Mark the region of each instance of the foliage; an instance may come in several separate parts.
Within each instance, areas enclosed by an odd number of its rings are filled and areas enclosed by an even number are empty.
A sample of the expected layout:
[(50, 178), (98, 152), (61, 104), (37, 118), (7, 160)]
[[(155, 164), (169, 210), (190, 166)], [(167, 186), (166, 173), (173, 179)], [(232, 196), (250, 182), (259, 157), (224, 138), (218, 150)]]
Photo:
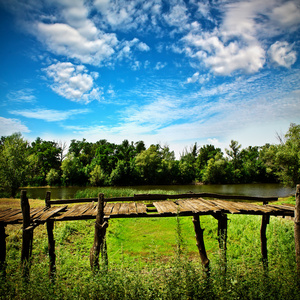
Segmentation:
[(19, 187), (25, 183), (28, 173), (28, 144), (22, 137), (20, 133), (17, 133), (5, 138), (3, 143), (0, 148), (0, 184), (1, 190), (8, 193), (9, 195), (14, 197)]
[[(187, 184), (198, 182), (207, 184), (230, 183), (250, 183), (255, 182), (270, 183), (281, 182), (294, 187), (300, 181), (300, 125), (291, 124), (289, 129), (278, 145), (250, 146), (244, 149), (237, 141), (232, 140), (225, 154), (221, 150), (212, 145), (204, 145), (200, 147), (196, 143), (182, 153), (179, 159), (175, 158), (174, 151), (170, 150), (169, 146), (150, 145), (147, 149), (143, 141), (131, 142), (125, 139), (121, 144), (115, 144), (103, 139), (93, 143), (82, 140), (71, 140), (67, 155), (63, 154), (65, 147), (55, 142), (47, 141), (37, 138), (31, 145), (18, 134), (0, 138), (0, 150), (2, 154), (0, 161), (0, 168), (6, 170), (0, 174), (2, 190), (5, 185), (11, 195), (21, 185), (70, 185), (117, 186), (147, 184)], [(19, 141), (18, 145), (14, 148), (9, 141)], [(13, 181), (15, 186), (11, 187)]]
[[(61, 154), (62, 150), (57, 143), (49, 141), (44, 141), (39, 137), (33, 142), (29, 148), (29, 158), (28, 156), (29, 161), (30, 175), (28, 181), (30, 185), (41, 186), (45, 185), (47, 180), (46, 179), (47, 174), (49, 173), (51, 169), (59, 171), (61, 162), (60, 161)], [(52, 170), (51, 174), (54, 174)]]
[(47, 173), (46, 177), (46, 181), (49, 186), (59, 185), (60, 181), (60, 174), (58, 170), (51, 168), (49, 172)]

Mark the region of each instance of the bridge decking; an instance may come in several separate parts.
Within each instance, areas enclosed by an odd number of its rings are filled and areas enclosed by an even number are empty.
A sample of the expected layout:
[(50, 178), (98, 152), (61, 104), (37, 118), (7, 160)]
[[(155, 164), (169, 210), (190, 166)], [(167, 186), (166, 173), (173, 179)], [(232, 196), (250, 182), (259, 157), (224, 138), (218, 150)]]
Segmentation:
[[(231, 214), (265, 215), (274, 216), (294, 216), (294, 207), (286, 205), (259, 205), (251, 203), (227, 201), (221, 200), (206, 200), (202, 198), (192, 198), (173, 201), (169, 200), (155, 201), (151, 204), (147, 204), (138, 202), (121, 203), (119, 202), (115, 203), (109, 202), (105, 202), (104, 213), (105, 217), (114, 218), (127, 218), (150, 217), (169, 217), (174, 216), (211, 215), (216, 213)], [(97, 203), (79, 204), (72, 206), (65, 205), (48, 207), (34, 208), (30, 210), (30, 217), (31, 223), (42, 224), (48, 221), (62, 221), (88, 219), (95, 219), (97, 212)], [(6, 209), (0, 211), (0, 223), (9, 224), (21, 224), (23, 220), (21, 209)]]

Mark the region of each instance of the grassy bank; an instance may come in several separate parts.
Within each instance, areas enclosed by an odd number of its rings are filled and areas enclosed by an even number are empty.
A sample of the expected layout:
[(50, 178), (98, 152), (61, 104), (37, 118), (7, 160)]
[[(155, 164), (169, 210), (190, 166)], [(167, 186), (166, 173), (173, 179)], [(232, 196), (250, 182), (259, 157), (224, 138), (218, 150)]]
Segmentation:
[[(228, 231), (227, 271), (224, 275), (224, 263), (218, 249), (217, 234), (217, 222), (212, 216), (201, 216), (201, 225), (204, 230), (204, 240), (208, 256), (211, 261), (211, 275), (208, 280), (202, 270), (194, 236), (193, 224), (190, 217), (172, 218), (124, 219), (112, 219), (107, 230), (107, 239), (109, 268), (101, 267), (99, 273), (93, 275), (89, 266), (89, 251), (93, 243), (94, 221), (77, 221), (56, 223), (54, 233), (56, 241), (57, 269), (56, 284), (51, 284), (48, 279), (48, 249), (45, 225), (35, 228), (31, 271), (29, 284), (22, 283), (20, 266), (21, 228), (18, 224), (7, 226), (7, 278), (0, 285), (1, 299), (198, 299), (300, 299), (300, 291), (295, 271), (295, 255), (293, 231), (293, 221), (280, 218), (271, 217), (267, 232), (269, 256), (269, 271), (267, 275), (262, 269), (260, 252), (260, 229), (261, 217), (257, 216), (229, 215)], [(123, 190), (117, 192), (111, 189), (100, 190), (110, 197), (121, 196), (132, 196), (135, 190)], [(100, 191), (87, 191), (86, 194), (77, 194), (78, 197), (88, 196), (93, 197)], [(283, 201), (295, 201), (291, 198)], [(155, 193), (162, 191), (151, 191)]]

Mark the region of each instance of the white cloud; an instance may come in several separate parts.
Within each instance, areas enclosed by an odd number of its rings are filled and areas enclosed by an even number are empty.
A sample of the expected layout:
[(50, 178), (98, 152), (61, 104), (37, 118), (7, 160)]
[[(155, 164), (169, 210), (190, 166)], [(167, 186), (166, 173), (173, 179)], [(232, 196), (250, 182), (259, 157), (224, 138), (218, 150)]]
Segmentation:
[(159, 70), (165, 68), (167, 65), (167, 63), (157, 62), (154, 68), (155, 70)]
[(189, 27), (188, 23), (189, 19), (189, 14), (186, 6), (184, 3), (180, 3), (182, 4), (178, 4), (173, 6), (172, 5), (169, 12), (164, 14), (163, 16), (165, 21), (167, 22), (169, 26), (177, 27), (179, 30), (186, 29), (186, 27)]
[(94, 84), (94, 79), (98, 77), (98, 73), (96, 72), (87, 73), (87, 69), (82, 65), (75, 65), (69, 62), (60, 62), (51, 65), (44, 69), (48, 77), (55, 82), (51, 85), (52, 90), (63, 97), (71, 100), (77, 102), (88, 103), (94, 100), (101, 100), (102, 90)]
[(10, 111), (11, 114), (23, 116), (23, 117), (36, 119), (43, 120), (48, 122), (52, 122), (63, 121), (68, 119), (75, 115), (87, 113), (90, 111), (87, 109), (76, 109), (67, 111), (63, 111), (46, 109), (35, 109), (31, 110), (25, 109), (27, 110), (14, 110)]
[(36, 101), (36, 97), (34, 94), (34, 89), (29, 88), (25, 88), (20, 90), (15, 91), (11, 91), (7, 94), (7, 98), (11, 101), (17, 102), (28, 103), (32, 103)]
[(114, 47), (118, 45), (118, 41), (115, 34), (99, 32), (97, 38), (89, 39), (84, 35), (83, 35), (76, 29), (67, 24), (58, 23), (52, 24), (46, 24), (40, 22), (36, 24), (39, 39), (47, 45), (50, 50), (57, 54), (79, 59), (82, 63), (86, 63), (96, 65), (100, 65), (110, 60), (112, 56), (115, 52)]
[(187, 84), (192, 83), (194, 83), (199, 80), (199, 76), (200, 76), (199, 72), (197, 72), (193, 74), (193, 76), (188, 78), (186, 82)]
[[(209, 31), (205, 31), (201, 26), (193, 26), (188, 34), (182, 38), (184, 53), (188, 56), (199, 62), (200, 66), (205, 66), (214, 73), (220, 75), (230, 75), (236, 72), (255, 73), (263, 68), (266, 60), (266, 45), (276, 36), (285, 32), (293, 32), (300, 24), (300, 7), (295, 2), (291, 1), (284, 3), (273, 0), (268, 1), (254, 0), (252, 1), (240, 1), (224, 3), (220, 10), (223, 13), (220, 25)], [(273, 60), (280, 65), (289, 66), (295, 62), (296, 53), (287, 46), (280, 49), (274, 46), (270, 53)], [(204, 5), (198, 6), (202, 15), (208, 14), (208, 3)]]
[(297, 54), (296, 51), (292, 50), (293, 45), (291, 45), (287, 42), (281, 42), (277, 41), (272, 45), (271, 46), (268, 52), (269, 56), (270, 54), (271, 61), (280, 66), (282, 66), (288, 68), (295, 63), (297, 58)]
[(137, 46), (137, 48), (141, 51), (149, 51), (150, 49), (150, 47), (146, 44), (142, 42), (140, 42)]
[(30, 131), (24, 124), (22, 124), (20, 120), (16, 119), (15, 119), (0, 117), (0, 136), (7, 136), (12, 134), (16, 132), (27, 133), (31, 132)]
[(274, 8), (272, 12), (271, 17), (274, 21), (279, 23), (282, 26), (286, 28), (293, 28), (293, 29), (300, 24), (300, 9), (299, 0), (298, 2), (288, 1), (281, 5)]

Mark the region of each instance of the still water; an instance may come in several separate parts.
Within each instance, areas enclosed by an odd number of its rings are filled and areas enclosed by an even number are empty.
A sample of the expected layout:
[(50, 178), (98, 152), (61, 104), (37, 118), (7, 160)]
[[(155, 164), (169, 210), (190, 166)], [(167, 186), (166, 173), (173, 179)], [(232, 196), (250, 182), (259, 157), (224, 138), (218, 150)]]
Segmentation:
[[(175, 191), (178, 193), (194, 192), (197, 193), (206, 192), (222, 194), (235, 195), (261, 196), (264, 197), (272, 196), (279, 197), (284, 197), (296, 194), (295, 193), (295, 189), (290, 188), (277, 184), (229, 184), (227, 185), (162, 185), (140, 186), (134, 186), (128, 187), (139, 191), (147, 191), (156, 190)], [(37, 187), (39, 188), (33, 187), (35, 188), (27, 188), (27, 194), (29, 198), (44, 199), (47, 191), (51, 191), (51, 199), (67, 199), (74, 198), (76, 191), (83, 190), (87, 187)], [(114, 187), (121, 189), (125, 187)]]

